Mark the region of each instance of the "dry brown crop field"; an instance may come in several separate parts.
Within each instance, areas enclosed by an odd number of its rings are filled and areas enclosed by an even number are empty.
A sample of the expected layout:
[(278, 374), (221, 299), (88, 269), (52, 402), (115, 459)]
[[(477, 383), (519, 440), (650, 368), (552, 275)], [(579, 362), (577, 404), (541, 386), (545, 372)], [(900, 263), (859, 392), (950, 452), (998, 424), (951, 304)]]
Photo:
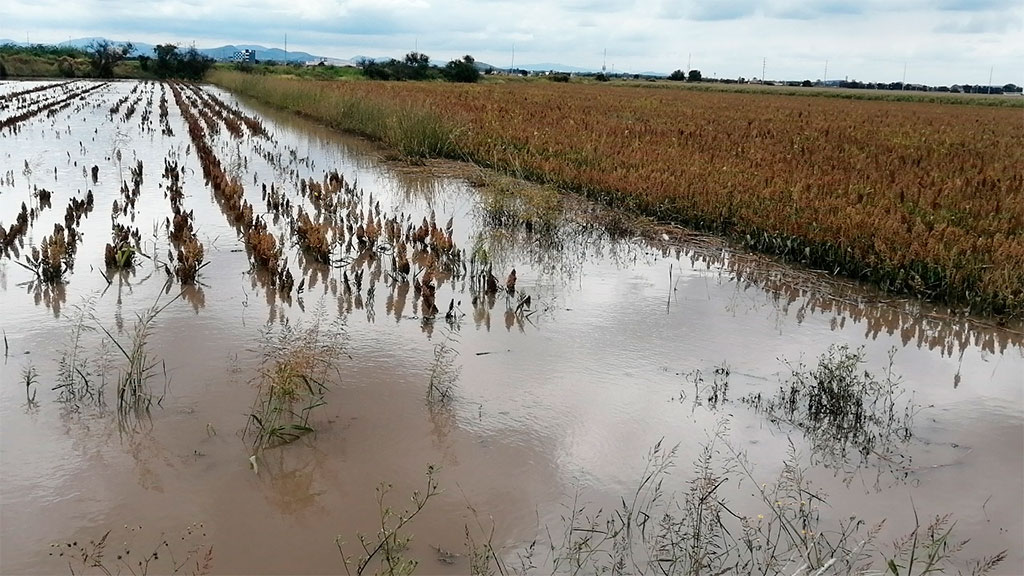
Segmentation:
[(462, 85), (429, 83), (319, 82), (218, 71), (211, 80), (238, 93), (321, 120), (328, 125), (370, 136), (407, 153), (456, 157), (552, 184), (661, 219), (731, 236), (751, 248), (873, 283), (892, 292), (912, 294), (983, 314), (1018, 318), (1024, 311), (1024, 147), (1020, 146), (1024, 115), (1021, 109), (927, 103), (861, 101), (805, 97), (536, 82), (508, 84)]

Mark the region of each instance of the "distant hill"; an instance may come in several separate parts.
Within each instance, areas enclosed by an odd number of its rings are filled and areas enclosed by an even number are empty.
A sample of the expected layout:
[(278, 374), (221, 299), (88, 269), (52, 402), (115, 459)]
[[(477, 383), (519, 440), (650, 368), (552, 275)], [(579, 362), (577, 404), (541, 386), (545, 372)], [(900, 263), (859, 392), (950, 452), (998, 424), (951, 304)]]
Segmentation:
[(296, 51), (286, 51), (276, 48), (269, 48), (259, 45), (227, 45), (215, 48), (200, 48), (198, 51), (217, 60), (228, 60), (232, 59), (235, 53), (245, 50), (250, 50), (255, 51), (257, 60), (264, 61), (268, 60), (281, 61), (297, 61), (302, 62), (317, 61), (326, 57), (312, 55), (306, 52)]

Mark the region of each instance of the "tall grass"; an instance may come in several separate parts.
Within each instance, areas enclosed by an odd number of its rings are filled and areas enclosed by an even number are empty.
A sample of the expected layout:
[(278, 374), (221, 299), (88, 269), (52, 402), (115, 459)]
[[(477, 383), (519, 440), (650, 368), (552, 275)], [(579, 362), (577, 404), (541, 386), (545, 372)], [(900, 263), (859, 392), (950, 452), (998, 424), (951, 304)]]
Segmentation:
[(379, 142), (410, 157), (450, 157), (459, 155), (456, 127), (437, 113), (414, 105), (404, 105), (372, 100), (355, 95), (349, 96), (336, 93), (329, 84), (311, 83), (298, 90), (296, 80), (290, 78), (251, 75), (216, 69), (207, 77), (210, 81), (241, 95), (252, 97), (276, 107), (296, 113), (336, 129), (360, 135)]

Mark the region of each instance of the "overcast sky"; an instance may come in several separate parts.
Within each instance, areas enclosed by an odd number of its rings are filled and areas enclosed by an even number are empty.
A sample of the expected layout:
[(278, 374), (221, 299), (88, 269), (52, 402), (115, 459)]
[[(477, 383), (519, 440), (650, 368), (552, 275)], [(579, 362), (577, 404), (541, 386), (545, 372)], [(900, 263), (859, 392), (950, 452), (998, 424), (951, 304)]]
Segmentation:
[(248, 43), (282, 48), (287, 33), (288, 49), (341, 58), (358, 55), (399, 57), (416, 47), (439, 63), (467, 53), (501, 68), (516, 64), (551, 62), (600, 69), (607, 50), (607, 67), (616, 71), (658, 71), (697, 68), (706, 76), (760, 78), (764, 63), (767, 79), (820, 79), (828, 71), (828, 79), (902, 81), (935, 84), (987, 84), (991, 72), (993, 84), (1024, 83), (1024, 0), (252, 0), (4, 0), (0, 8), (0, 38), (37, 42), (54, 42), (90, 36), (155, 43), (173, 42), (201, 47)]

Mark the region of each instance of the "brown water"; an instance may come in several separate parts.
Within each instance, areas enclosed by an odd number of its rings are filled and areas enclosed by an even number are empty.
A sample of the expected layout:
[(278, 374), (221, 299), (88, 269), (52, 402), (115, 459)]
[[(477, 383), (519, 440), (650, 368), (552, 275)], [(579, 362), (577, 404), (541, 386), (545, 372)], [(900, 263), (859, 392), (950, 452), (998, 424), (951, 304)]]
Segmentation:
[[(195, 524), (192, 541), (212, 546), (215, 573), (335, 573), (343, 570), (333, 539), (340, 534), (354, 553), (356, 532), (373, 533), (379, 518), (373, 490), (382, 480), (393, 484), (392, 502), (403, 507), (413, 489), (422, 489), (427, 465), (436, 464), (443, 491), (409, 528), (421, 573), (467, 573), (466, 558), (440, 563), (434, 546), (461, 553), (472, 505), (510, 559), (526, 543), (557, 529), (575, 494), (596, 508), (635, 491), (649, 449), (660, 439), (681, 446), (669, 487), (684, 490), (691, 462), (718, 422), (726, 422), (730, 442), (748, 453), (760, 480), (777, 476), (791, 438), (818, 486), (830, 494), (827, 518), (889, 519), (887, 537), (913, 528), (913, 505), (924, 515), (954, 513), (959, 536), (971, 538), (974, 556), (1010, 550), (1001, 574), (1024, 571), (1024, 346), (1019, 330), (947, 317), (920, 303), (884, 299), (867, 290), (729, 251), (708, 239), (656, 232), (651, 239), (621, 238), (571, 209), (558, 230), (543, 234), (487, 224), (478, 192), (458, 177), (436, 177), (381, 161), (373, 146), (245, 103), (241, 109), (260, 115), (274, 140), (217, 134), (213, 145), (226, 170), (239, 174), (250, 202), (263, 211), (259, 185), (272, 183), (301, 204), (295, 181), (336, 169), (390, 213), (405, 212), (417, 223), (433, 209), (439, 223), (453, 217), (457, 245), (486, 247), (499, 279), (516, 268), (519, 292), (532, 298), (530, 314), (514, 314), (518, 297), (498, 296), (475, 307), (465, 278), (438, 286), (438, 308), (455, 299), (464, 315), (453, 328), (441, 317), (425, 322), (413, 293), (370, 270), (360, 292), (347, 298), (341, 285), (366, 259), (326, 266), (310, 263), (289, 243), (290, 271), (305, 280), (305, 291), (284, 299), (253, 274), (241, 239), (212, 199), (179, 112), (168, 92), (172, 136), (162, 134), (157, 118), (158, 84), (143, 85), (137, 112), (126, 121), (107, 110), (137, 85), (120, 81), (97, 90), (54, 116), (39, 115), (0, 135), (0, 222), (8, 228), (36, 186), (53, 191), (51, 203), (31, 224), (18, 258), (62, 222), (67, 201), (93, 190), (96, 208), (79, 225), (82, 238), (73, 273), (57, 288), (43, 286), (11, 258), (0, 259), (0, 324), (9, 345), (0, 373), (0, 573), (68, 573), (50, 544), (97, 539), (109, 530), (117, 548), (151, 547)], [(772, 423), (738, 399), (752, 393), (771, 395), (791, 372), (784, 362), (811, 364), (834, 343), (864, 348), (869, 372), (883, 373), (894, 348), (893, 369), (916, 408), (911, 440), (897, 447), (900, 462), (824, 466), (798, 428)], [(79, 308), (90, 311), (82, 353), (98, 359), (104, 328), (126, 343), (137, 313), (182, 291), (162, 270), (169, 242), (161, 223), (171, 210), (161, 188), (164, 157), (184, 165), (185, 209), (192, 210), (209, 265), (200, 271), (200, 282), (157, 316), (148, 348), (164, 362), (152, 385), (164, 399), (138, 427), (123, 431), (110, 407), (59, 402), (52, 386)], [(338, 381), (312, 419), (316, 434), (262, 453), (253, 471), (250, 442), (242, 436), (254, 398), (262, 329), (288, 322), (309, 321), (317, 313), (344, 320), (346, 352)], [(137, 159), (144, 163), (144, 182), (134, 217), (146, 252), (162, 262), (143, 259), (134, 272), (104, 279), (103, 247), (110, 237), (110, 207)], [(449, 405), (425, 401), (435, 346), (451, 333), (460, 373)], [(728, 366), (728, 399), (712, 403), (693, 383), (695, 369), (710, 383), (715, 368)], [(21, 374), (31, 366), (39, 372), (29, 403)], [(0, 82), (0, 97), (34, 83)], [(742, 503), (749, 488), (726, 485)], [(271, 164), (257, 148), (281, 155)], [(96, 184), (86, 171), (100, 167)]]

